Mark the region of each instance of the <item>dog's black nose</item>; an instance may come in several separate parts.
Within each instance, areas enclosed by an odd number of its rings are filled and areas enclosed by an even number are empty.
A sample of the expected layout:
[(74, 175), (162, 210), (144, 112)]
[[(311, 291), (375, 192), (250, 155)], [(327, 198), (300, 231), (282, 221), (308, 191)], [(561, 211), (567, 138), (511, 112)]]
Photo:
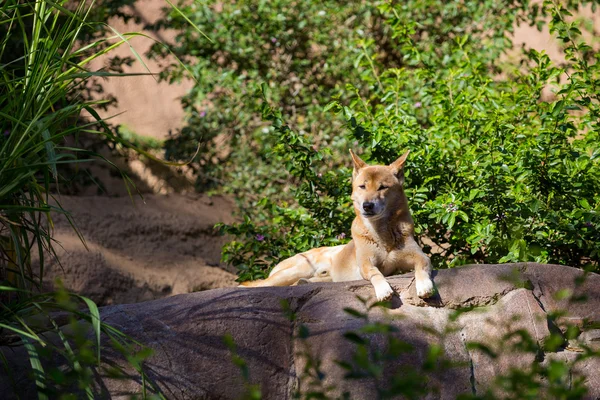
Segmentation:
[(374, 209), (374, 203), (372, 202), (365, 202), (364, 201), (363, 206), (364, 211), (368, 212), (372, 212)]

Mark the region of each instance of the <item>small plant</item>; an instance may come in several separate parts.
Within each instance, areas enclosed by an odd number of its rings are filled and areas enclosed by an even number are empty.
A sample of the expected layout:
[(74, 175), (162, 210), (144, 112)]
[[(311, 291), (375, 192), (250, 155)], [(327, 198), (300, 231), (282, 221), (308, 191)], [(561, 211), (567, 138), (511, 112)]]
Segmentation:
[[(428, 394), (434, 394), (435, 389), (429, 381), (429, 374), (438, 370), (452, 368), (452, 364), (444, 359), (443, 348), (436, 344), (426, 347), (422, 365), (416, 368), (412, 363), (407, 363), (408, 359), (418, 357), (417, 350), (414, 346), (399, 338), (399, 329), (394, 325), (393, 320), (387, 321), (371, 317), (370, 311), (386, 304), (376, 303), (367, 307), (367, 300), (357, 297), (364, 305), (366, 310), (344, 309), (349, 315), (364, 320), (364, 325), (357, 330), (344, 332), (345, 339), (354, 344), (355, 348), (350, 360), (339, 360), (338, 365), (346, 371), (345, 379), (369, 379), (374, 380), (378, 398), (383, 399), (400, 396), (410, 399), (417, 399), (422, 398)], [(399, 360), (408, 364), (403, 365)]]
[[(586, 381), (586, 366), (589, 361), (600, 357), (600, 352), (578, 339), (583, 330), (594, 329), (589, 320), (577, 326), (569, 323), (568, 308), (586, 300), (582, 295), (574, 295), (587, 279), (587, 272), (577, 276), (571, 290), (564, 289), (552, 294), (545, 293), (564, 306), (547, 313), (549, 332), (544, 341), (538, 341), (529, 330), (541, 321), (530, 320), (528, 315), (514, 315), (497, 323), (491, 318), (485, 318), (486, 326), (496, 326), (488, 332), (489, 341), (463, 340), (470, 361), (464, 362), (455, 360), (457, 353), (453, 339), (459, 335), (460, 325), (470, 324), (469, 315), (485, 312), (489, 307), (470, 307), (439, 314), (447, 317), (446, 324), (430, 324), (426, 317), (422, 322), (410, 311), (412, 327), (408, 332), (402, 329), (401, 315), (386, 312), (390, 304), (382, 303), (369, 304), (364, 298), (356, 297), (365, 306), (361, 309), (349, 308), (344, 309), (355, 328), (340, 333), (350, 349), (340, 354), (341, 359), (328, 360), (330, 367), (325, 370), (322, 366), (324, 360), (309, 345), (319, 340), (292, 310), (286, 299), (282, 303), (283, 310), (292, 324), (296, 366), (303, 365), (297, 372), (297, 382), (293, 397), (301, 399), (315, 399), (352, 398), (353, 393), (342, 391), (348, 381), (357, 380), (374, 392), (377, 399), (398, 398), (418, 399), (441, 396), (441, 391), (449, 384), (448, 379), (456, 370), (457, 376), (468, 377), (468, 368), (471, 368), (471, 389), (457, 395), (459, 399), (580, 399), (587, 398), (593, 381)], [(473, 360), (476, 353), (480, 372), (509, 360), (520, 360), (517, 364), (507, 366), (506, 370), (481, 382), (476, 383)], [(518, 269), (504, 278), (518, 288), (533, 290), (531, 282), (524, 280)], [(343, 378), (332, 382), (331, 375), (340, 376), (335, 367), (343, 371)], [(476, 321), (484, 325), (484, 316)], [(427, 336), (427, 344), (419, 343)], [(567, 362), (566, 349), (570, 352)]]
[[(94, 380), (98, 374), (119, 379), (128, 379), (127, 373), (120, 368), (102, 364), (101, 351), (102, 337), (117, 352), (121, 354), (141, 376), (144, 396), (149, 389), (156, 393), (156, 389), (147, 380), (142, 365), (143, 361), (152, 354), (151, 350), (108, 324), (102, 322), (98, 308), (92, 301), (84, 297), (68, 293), (59, 286), (59, 291), (37, 295), (25, 293), (22, 300), (0, 304), (0, 344), (4, 349), (0, 354), (0, 368), (13, 384), (13, 394), (21, 394), (28, 388), (17, 386), (9, 360), (14, 360), (13, 347), (18, 354), (29, 357), (31, 368), (31, 378), (35, 383), (39, 399), (64, 399), (85, 397), (89, 399), (96, 398), (99, 394)], [(10, 287), (0, 286), (0, 294), (14, 294), (20, 290)], [(25, 350), (26, 355), (17, 352)]]
[(241, 398), (245, 400), (257, 400), (262, 398), (259, 385), (250, 384), (249, 370), (246, 361), (239, 355), (237, 351), (237, 347), (233, 338), (231, 335), (228, 334), (223, 337), (223, 342), (229, 350), (231, 354), (231, 362), (239, 368), (245, 388), (244, 394)]

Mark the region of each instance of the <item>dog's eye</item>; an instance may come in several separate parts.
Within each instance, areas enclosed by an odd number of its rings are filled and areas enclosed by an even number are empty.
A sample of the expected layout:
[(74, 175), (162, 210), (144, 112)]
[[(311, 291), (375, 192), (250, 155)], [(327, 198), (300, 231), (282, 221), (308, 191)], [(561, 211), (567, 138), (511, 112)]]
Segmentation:
[(366, 190), (366, 185), (362, 184), (364, 185), (359, 185), (359, 188), (364, 190), (365, 188)]
[(381, 186), (378, 188), (379, 191), (383, 190), (388, 189), (388, 186), (383, 185), (379, 185)]

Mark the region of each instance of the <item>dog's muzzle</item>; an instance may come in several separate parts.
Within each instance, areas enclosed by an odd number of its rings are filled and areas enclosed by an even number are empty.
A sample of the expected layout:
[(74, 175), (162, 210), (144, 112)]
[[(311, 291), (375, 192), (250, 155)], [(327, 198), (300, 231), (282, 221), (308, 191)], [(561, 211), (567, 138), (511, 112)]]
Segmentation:
[(377, 213), (375, 209), (375, 203), (371, 202), (364, 202), (362, 205), (362, 215), (367, 217), (374, 216), (377, 214)]

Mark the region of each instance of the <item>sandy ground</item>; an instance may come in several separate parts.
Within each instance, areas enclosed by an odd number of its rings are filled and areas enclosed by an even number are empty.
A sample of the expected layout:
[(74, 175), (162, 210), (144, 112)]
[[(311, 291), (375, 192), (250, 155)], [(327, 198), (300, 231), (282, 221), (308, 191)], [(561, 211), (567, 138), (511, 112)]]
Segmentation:
[[(179, 100), (193, 87), (193, 80), (185, 79), (179, 83), (159, 82), (156, 76), (144, 76), (114, 77), (100, 80), (104, 91), (96, 97), (105, 98), (110, 95), (114, 96), (119, 102), (108, 110), (97, 110), (100, 115), (115, 125), (123, 125), (141, 135), (162, 139), (168, 136), (169, 131), (175, 132), (183, 127), (185, 114)], [(162, 30), (158, 32), (143, 29), (144, 25), (155, 23), (162, 15), (162, 8), (169, 6), (165, 0), (137, 0), (134, 5), (126, 8), (140, 20), (138, 24), (132, 19), (126, 23), (114, 18), (108, 22), (118, 33), (140, 32), (147, 36), (137, 36), (130, 39), (129, 43), (145, 64), (139, 63), (128, 45), (121, 45), (109, 54), (93, 61), (89, 66), (93, 71), (109, 65), (111, 57), (131, 57), (137, 60), (130, 66), (124, 66), (124, 72), (129, 73), (158, 74), (162, 69), (160, 63), (145, 56), (145, 54), (156, 41), (167, 43), (175, 39), (175, 30)], [(172, 58), (165, 61), (168, 63), (176, 61)]]
[[(82, 137), (80, 145), (91, 149), (112, 162), (113, 166), (101, 160), (79, 165), (77, 171), (69, 167), (60, 172), (65, 181), (56, 199), (63, 209), (67, 210), (86, 243), (87, 249), (65, 216), (54, 214), (54, 230), (55, 248), (60, 264), (50, 256), (45, 259), (45, 280), (48, 284), (47, 289), (52, 289), (54, 281), (59, 278), (68, 290), (90, 297), (100, 305), (139, 302), (178, 294), (237, 285), (234, 269), (220, 263), (221, 249), (226, 240), (213, 229), (218, 222), (233, 223), (234, 204), (226, 197), (201, 195), (194, 192), (193, 177), (185, 166), (168, 166), (139, 155), (133, 151), (124, 149), (115, 150), (92, 138)], [(132, 197), (128, 193), (121, 172), (126, 174), (135, 186), (130, 186)], [(162, 151), (153, 151), (154, 155), (160, 159)]]
[(95, 196), (87, 197), (59, 196), (58, 200), (64, 208), (70, 211), (79, 230), (85, 238), (89, 252), (84, 246), (65, 216), (56, 217), (55, 237), (58, 256), (62, 266), (52, 261), (47, 264), (45, 274), (48, 282), (53, 282), (58, 276), (69, 290), (86, 295), (101, 304), (127, 303), (143, 301), (177, 294), (236, 285), (234, 275), (223, 268), (219, 261), (221, 249), (225, 239), (212, 229), (216, 222), (232, 222), (231, 212), (234, 206), (226, 198), (176, 194), (172, 195), (145, 195), (143, 200), (135, 197), (135, 205), (130, 197), (109, 197)]

